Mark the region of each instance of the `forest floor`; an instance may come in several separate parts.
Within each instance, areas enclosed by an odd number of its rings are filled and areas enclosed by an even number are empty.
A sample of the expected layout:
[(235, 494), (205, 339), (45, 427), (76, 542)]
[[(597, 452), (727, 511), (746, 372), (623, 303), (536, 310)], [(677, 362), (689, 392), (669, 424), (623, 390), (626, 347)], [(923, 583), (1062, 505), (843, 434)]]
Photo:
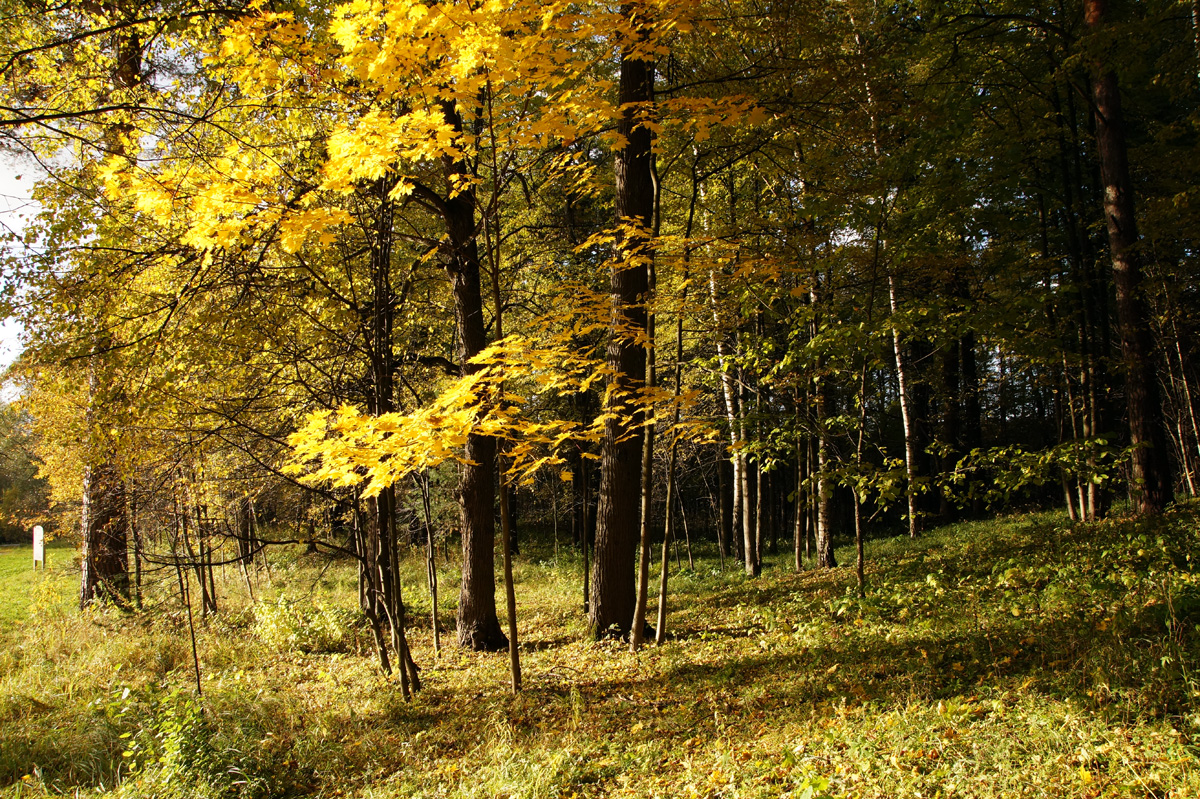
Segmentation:
[[(240, 571), (220, 575), (221, 613), (196, 623), (202, 697), (197, 697), (187, 614), (172, 606), (137, 614), (75, 610), (76, 575), (70, 549), (52, 549), (50, 571), (31, 573), (28, 547), (0, 551), (0, 795), (328, 797), (1014, 797), (1200, 797), (1200, 509), (1193, 504), (1157, 519), (1074, 525), (1044, 514), (940, 527), (923, 536), (869, 542), (866, 599), (857, 599), (853, 568), (792, 573), (787, 554), (768, 557), (763, 577), (751, 580), (707, 555), (671, 577), (670, 641), (632, 655), (622, 643), (585, 641), (578, 555), (530, 543), (515, 565), (525, 691), (509, 693), (507, 655), (463, 652), (452, 645), (457, 572), (441, 564), (443, 652), (433, 653), (423, 561), (415, 551), (405, 563), (411, 641), (426, 686), (411, 704), (379, 671), (355, 612), (355, 576), (350, 562), (280, 551), (257, 579), (258, 605), (249, 605)], [(849, 546), (837, 557), (852, 564)]]

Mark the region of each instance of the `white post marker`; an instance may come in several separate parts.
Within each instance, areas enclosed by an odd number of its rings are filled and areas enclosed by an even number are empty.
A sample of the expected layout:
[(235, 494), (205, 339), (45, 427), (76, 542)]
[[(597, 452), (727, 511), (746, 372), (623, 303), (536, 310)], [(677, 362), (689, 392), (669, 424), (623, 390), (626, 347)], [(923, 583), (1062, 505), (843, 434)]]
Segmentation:
[(43, 569), (45, 569), (44, 538), (44, 532), (42, 526), (38, 525), (33, 527), (33, 553), (34, 569), (36, 570), (40, 562)]

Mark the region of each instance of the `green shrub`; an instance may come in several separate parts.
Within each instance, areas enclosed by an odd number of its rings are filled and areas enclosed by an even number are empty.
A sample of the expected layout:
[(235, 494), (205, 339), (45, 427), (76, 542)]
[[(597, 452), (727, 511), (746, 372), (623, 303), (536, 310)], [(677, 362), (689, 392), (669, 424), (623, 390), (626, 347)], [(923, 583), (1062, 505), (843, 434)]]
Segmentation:
[(259, 603), (254, 609), (254, 629), (259, 638), (269, 646), (280, 651), (296, 651), (312, 653), (347, 652), (353, 645), (353, 628), (361, 621), (358, 613), (343, 609), (329, 607), (317, 602), (299, 601), (281, 595), (276, 601)]

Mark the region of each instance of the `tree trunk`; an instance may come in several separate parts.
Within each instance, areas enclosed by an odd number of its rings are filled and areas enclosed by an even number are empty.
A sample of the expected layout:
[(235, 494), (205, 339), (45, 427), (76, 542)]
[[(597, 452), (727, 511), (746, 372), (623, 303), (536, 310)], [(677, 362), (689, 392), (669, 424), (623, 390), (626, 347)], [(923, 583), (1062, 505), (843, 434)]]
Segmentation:
[[(960, 448), (961, 442), (960, 408), (961, 386), (961, 365), (958, 339), (953, 339), (943, 344), (942, 371), (944, 393), (942, 407), (942, 418), (940, 468), (941, 474), (954, 470), (962, 453)], [(938, 514), (942, 524), (953, 521), (956, 510), (948, 491), (939, 491), (939, 505)]]
[(1190, 451), (1189, 460), (1193, 454), (1200, 454), (1200, 429), (1198, 425), (1194, 402), (1189, 380), (1187, 365), (1183, 354), (1178, 327), (1176, 319), (1177, 314), (1172, 310), (1171, 319), (1174, 348), (1179, 364), (1180, 383), (1183, 391), (1182, 401), (1183, 409), (1187, 416), (1189, 421), (1195, 452)]
[[(673, 506), (677, 499), (677, 489), (674, 475), (677, 453), (675, 440), (670, 450), (665, 504), (666, 508), (660, 566), (658, 603), (655, 630), (655, 641), (658, 646), (666, 641), (666, 622), (669, 567), (669, 548), (674, 537), (674, 517)], [(690, 547), (689, 549), (689, 567), (690, 563)]]
[[(832, 519), (831, 510), (833, 481), (829, 472), (831, 456), (831, 449), (826, 422), (833, 414), (833, 400), (829, 376), (822, 373), (825, 367), (824, 358), (818, 358), (814, 391), (814, 408), (817, 445), (817, 481), (816, 502), (817, 518), (815, 546), (817, 566), (821, 568), (832, 568), (837, 565), (832, 540)], [(822, 298), (819, 276), (815, 276), (810, 293), (810, 301), (815, 313), (821, 308)], [(814, 315), (814, 327), (818, 321)]]
[(807, 542), (807, 524), (809, 517), (806, 483), (807, 475), (807, 440), (802, 438), (797, 442), (796, 457), (796, 475), (795, 508), (793, 539), (794, 569), (797, 574), (804, 570), (804, 549)]
[[(758, 478), (759, 468), (758, 459), (745, 454), (744, 448), (739, 458), (740, 462), (741, 496), (741, 537), (744, 570), (748, 576), (757, 576), (760, 572), (757, 545), (756, 514), (758, 503)], [(740, 369), (740, 378), (738, 383), (742, 388), (739, 399), (739, 439), (744, 446), (749, 440), (750, 431), (747, 419), (750, 405), (747, 388), (748, 376), (745, 369)]]
[(500, 489), (502, 544), (502, 550), (508, 633), (508, 643), (510, 663), (510, 683), (513, 694), (522, 691), (522, 675), (518, 644), (516, 605), (512, 566), (512, 515), (506, 483), (507, 479), (503, 474), (503, 463), (501, 463), (501, 482)]
[[(718, 331), (717, 352), (726, 420), (729, 427), (730, 444), (729, 467), (724, 474), (730, 478), (728, 540), (732, 544), (733, 554), (740, 559), (744, 551), (743, 518), (743, 508), (746, 502), (745, 489), (746, 459), (742, 451), (741, 418), (741, 407), (735, 381), (732, 373), (731, 353), (724, 337)], [(709, 272), (709, 295), (715, 329), (720, 330), (720, 316), (717, 305), (716, 271)]]
[[(129, 525), (123, 481), (117, 461), (116, 444), (105, 434), (94, 442), (85, 464), (82, 491), (81, 532), (82, 538), (80, 607), (98, 601), (113, 601), (124, 605), (129, 599), (128, 537)], [(143, 80), (143, 43), (135, 27), (120, 27), (114, 42), (117, 67), (112, 82), (120, 89), (133, 89)], [(108, 423), (100, 423), (95, 416), (107, 404), (99, 398), (109, 390), (109, 374), (97, 375), (98, 363), (107, 373), (112, 342), (105, 336), (93, 347), (88, 376), (88, 402), (86, 413), (89, 429), (108, 428)], [(128, 122), (121, 122), (105, 132), (106, 149), (115, 156), (126, 155), (126, 138), (131, 130)], [(108, 8), (115, 16), (120, 9)]]
[(428, 472), (414, 476), (422, 501), (423, 516), (425, 525), (427, 582), (431, 604), (431, 625), (435, 655), (441, 655), (441, 643), (438, 605), (439, 601), (439, 591), (430, 494)]
[(80, 608), (99, 601), (111, 601), (122, 604), (129, 600), (128, 548), (128, 521), (122, 480), (111, 458), (101, 458), (93, 465), (85, 467), (83, 482), (83, 503), (81, 513), (82, 539)]
[(825, 421), (833, 412), (827, 377), (821, 377), (816, 390), (816, 405), (815, 410), (818, 429), (817, 454), (817, 520), (815, 545), (817, 566), (821, 568), (833, 568), (837, 566), (832, 539), (832, 517), (831, 510), (833, 482), (829, 474), (831, 456), (828, 436), (824, 428)]
[[(909, 391), (909, 374), (901, 340), (899, 329), (893, 324), (893, 347), (899, 390), (899, 398), (905, 446), (905, 460), (907, 480), (906, 494), (908, 513), (908, 528), (910, 537), (916, 537), (922, 528), (918, 506), (918, 442)], [(898, 305), (894, 277), (888, 276), (889, 296), (891, 312), (894, 316), (898, 311)]]
[[(968, 453), (982, 447), (983, 444), (979, 373), (977, 361), (976, 340), (974, 331), (967, 331), (960, 340), (961, 356), (961, 374), (964, 382), (963, 393), (963, 449)], [(982, 500), (974, 499), (970, 506), (972, 516), (979, 516), (983, 510)]]
[[(512, 563), (513, 555), (519, 553), (516, 538), (516, 490), (506, 474), (504, 447), (500, 445), (495, 468), (498, 476), (502, 541), (502, 558), (508, 634), (508, 647), (510, 663), (511, 688), (514, 694), (522, 691), (522, 675), (519, 651), (515, 590)], [(487, 239), (496, 339), (504, 340), (504, 304), (502, 300), (500, 279), (501, 261), (500, 243), (502, 239), (499, 198), (491, 204), (491, 212), (484, 216), (484, 228)], [(499, 180), (499, 172), (494, 139), (491, 154), (493, 175)], [(491, 88), (489, 83), (488, 98), (489, 127), (494, 131)]]
[[(653, 508), (653, 458), (657, 420), (653, 409), (647, 408), (647, 424), (643, 432), (643, 446), (641, 472), (639, 567), (637, 577), (637, 591), (635, 609), (630, 638), (631, 651), (636, 652), (645, 636), (651, 551)], [(647, 310), (647, 342), (646, 387), (651, 390), (656, 384), (656, 345), (655, 314)], [(653, 264), (649, 264), (647, 302), (651, 300), (656, 288), (656, 278)], [(671, 509), (668, 503), (665, 514), (670, 517)], [(672, 476), (668, 473), (668, 484)], [(668, 487), (668, 500), (671, 491)], [(664, 555), (667, 550), (664, 543)]]
[[(668, 578), (668, 564), (669, 548), (674, 535), (674, 504), (677, 498), (676, 472), (677, 464), (680, 409), (679, 400), (682, 388), (683, 339), (684, 335), (683, 315), (680, 311), (676, 316), (675, 331), (676, 335), (675, 368), (673, 393), (672, 436), (668, 460), (663, 544), (661, 553), (658, 603), (655, 633), (656, 645), (665, 643)], [(690, 238), (693, 225), (698, 186), (693, 172), (693, 195), (684, 237)], [(687, 301), (687, 282), (690, 272), (691, 245), (685, 249), (682, 300)], [(689, 569), (693, 565), (689, 538), (688, 545)], [(681, 502), (681, 516), (685, 516)]]
[[(618, 99), (623, 111), (617, 127), (624, 144), (614, 158), (616, 222), (619, 228), (617, 255), (611, 270), (612, 322), (607, 354), (611, 402), (602, 445), (600, 492), (591, 591), (589, 623), (593, 636), (625, 636), (629, 631), (635, 611), (634, 559), (638, 538), (642, 472), (640, 465), (643, 441), (635, 432), (644, 414), (636, 395), (646, 378), (646, 351), (637, 339), (647, 329), (647, 312), (644, 304), (649, 286), (649, 261), (653, 256), (651, 230), (654, 202), (651, 130), (637, 120), (637, 106), (653, 102), (654, 63), (633, 57), (631, 45), (622, 53)], [(634, 9), (623, 5), (623, 14), (632, 17)]]
[[(643, 432), (643, 448), (641, 470), (642, 474), (640, 503), (641, 513), (639, 536), (639, 560), (637, 576), (637, 590), (635, 608), (630, 635), (630, 650), (635, 653), (644, 641), (647, 613), (649, 573), (651, 565), (651, 545), (653, 498), (652, 490), (653, 482), (653, 454), (655, 425), (651, 422)], [(652, 382), (653, 366), (648, 366), (648, 382)], [(669, 506), (667, 512), (668, 516), (670, 512)]]
[[(509, 642), (500, 626), (496, 612), (494, 555), (495, 539), (495, 481), (496, 440), (491, 437), (472, 433), (468, 438), (460, 471), (458, 495), (463, 554), (457, 637), (460, 646), (479, 651), (494, 651), (506, 648)], [(458, 359), (464, 374), (470, 374), (480, 368), (468, 362), (485, 348), (487, 341), (481, 290), (481, 266), (478, 252), (475, 191), (468, 188), (444, 200), (444, 215), (448, 234), (445, 246), (445, 268), (450, 279), (459, 339)], [(471, 177), (465, 161), (446, 158), (445, 175), (449, 184)], [(447, 119), (456, 130), (462, 130), (462, 120), (456, 108), (448, 103), (444, 111)]]
[[(1169, 459), (1147, 310), (1144, 301), (1133, 188), (1129, 170), (1119, 89), (1116, 72), (1098, 60), (1092, 66), (1092, 92), (1094, 103), (1097, 149), (1104, 188), (1103, 199), (1112, 263), (1125, 378), (1125, 390), (1131, 442), (1134, 448), (1131, 465), (1134, 501), (1139, 513), (1160, 512), (1172, 498), (1172, 484)], [(1105, 26), (1106, 0), (1084, 0), (1085, 22), (1090, 30), (1097, 31)]]
[(730, 553), (729, 543), (733, 535), (734, 493), (734, 482), (733, 465), (729, 458), (723, 456), (723, 452), (719, 452), (717, 463), (718, 491), (718, 548), (721, 559), (728, 557)]

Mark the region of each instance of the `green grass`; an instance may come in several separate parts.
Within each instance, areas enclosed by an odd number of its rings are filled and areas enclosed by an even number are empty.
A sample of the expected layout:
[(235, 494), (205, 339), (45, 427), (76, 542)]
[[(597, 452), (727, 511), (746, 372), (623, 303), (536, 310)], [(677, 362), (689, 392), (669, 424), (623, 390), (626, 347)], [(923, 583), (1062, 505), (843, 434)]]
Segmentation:
[(58, 602), (70, 592), (74, 566), (74, 547), (64, 542), (51, 542), (46, 547), (47, 571), (33, 569), (32, 546), (0, 546), (0, 596), (3, 600), (0, 604), (0, 642), (28, 620), (31, 606), (38, 600)]
[[(451, 643), (457, 572), (441, 563), (443, 651), (433, 655), (423, 564), (415, 553), (404, 564), (411, 640), (427, 688), (410, 704), (375, 667), (365, 631), (354, 620), (354, 573), (348, 563), (280, 552), (255, 587), (263, 606), (251, 608), (232, 569), (221, 584), (222, 613), (198, 628), (203, 698), (196, 698), (186, 618), (176, 607), (137, 615), (71, 610), (72, 575), (54, 570), (45, 578), (0, 571), (7, 644), (0, 656), (0, 785), (5, 795), (328, 797), (820, 797), (1041, 797), (1179, 797), (1200, 795), (1200, 686), (1195, 673), (1200, 642), (1199, 510), (1186, 506), (1161, 519), (1074, 525), (1052, 516), (1025, 516), (939, 528), (916, 540), (897, 538), (869, 543), (868, 592), (858, 598), (852, 568), (792, 574), (785, 554), (770, 556), (763, 577), (753, 580), (704, 556), (695, 572), (672, 573), (670, 641), (632, 655), (622, 643), (585, 641), (577, 557), (527, 543), (516, 573), (526, 691), (509, 694), (506, 655), (459, 652)], [(13, 593), (29, 596), (22, 620), (7, 604)], [(853, 563), (849, 547), (837, 552), (841, 563)]]

